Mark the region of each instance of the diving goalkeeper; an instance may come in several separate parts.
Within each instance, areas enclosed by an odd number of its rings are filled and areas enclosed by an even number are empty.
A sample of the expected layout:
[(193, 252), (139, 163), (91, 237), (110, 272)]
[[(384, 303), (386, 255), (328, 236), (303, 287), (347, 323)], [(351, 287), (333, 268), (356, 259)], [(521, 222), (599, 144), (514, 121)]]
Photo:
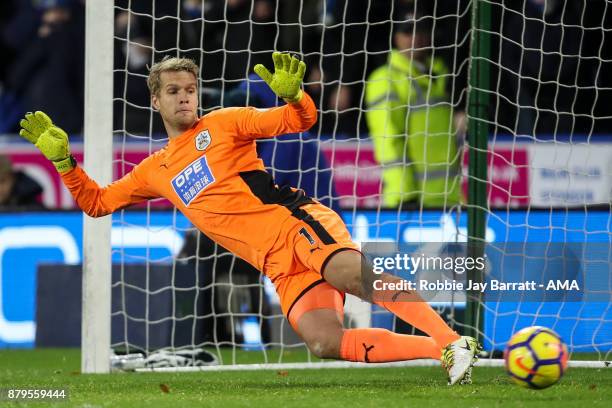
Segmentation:
[[(449, 384), (471, 382), (471, 365), (476, 360), (477, 342), (472, 337), (462, 337), (452, 330), (428, 304), (409, 291), (399, 291), (376, 300), (362, 282), (362, 256), (340, 217), (333, 211), (307, 196), (303, 191), (286, 186), (278, 188), (257, 155), (255, 139), (307, 131), (317, 121), (317, 111), (312, 99), (300, 88), (306, 69), (305, 63), (285, 53), (273, 53), (274, 74), (259, 63), (254, 70), (287, 105), (266, 109), (236, 107), (217, 110), (198, 118), (198, 66), (189, 59), (165, 58), (151, 67), (148, 79), (152, 105), (161, 115), (170, 140), (165, 147), (145, 159), (124, 177), (102, 188), (86, 174), (71, 155), (67, 136), (44, 112), (28, 113), (22, 121), (20, 135), (36, 145), (55, 166), (80, 208), (89, 216), (100, 217), (142, 201), (162, 197), (168, 199), (202, 232), (267, 275), (273, 283), (280, 298), (282, 310), (292, 326), (315, 355), (320, 357), (373, 363), (428, 358), (439, 359), (447, 370)], [(343, 301), (345, 292), (382, 306), (429, 336), (401, 335), (379, 328), (343, 329)], [(382, 274), (383, 282), (398, 282), (399, 278), (389, 274)]]

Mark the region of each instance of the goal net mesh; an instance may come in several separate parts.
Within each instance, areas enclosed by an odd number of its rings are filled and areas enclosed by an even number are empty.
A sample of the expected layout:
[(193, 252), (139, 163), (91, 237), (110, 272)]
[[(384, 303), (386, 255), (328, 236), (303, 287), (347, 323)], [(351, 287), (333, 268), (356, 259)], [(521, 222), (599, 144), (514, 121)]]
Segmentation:
[[(541, 268), (559, 263), (564, 273), (553, 278), (579, 281), (594, 267), (607, 273), (595, 286), (604, 295), (591, 302), (586, 296), (570, 301), (515, 299), (482, 302), (481, 338), (493, 356), (503, 349), (510, 335), (524, 326), (545, 325), (560, 333), (573, 353), (591, 353), (591, 360), (609, 359), (612, 343), (611, 274), (612, 219), (610, 213), (612, 148), (606, 133), (612, 133), (612, 113), (607, 102), (612, 95), (609, 1), (478, 1), (490, 9), (490, 28), (473, 28), (471, 1), (232, 0), (228, 1), (182, 0), (147, 1), (115, 0), (114, 138), (116, 178), (128, 172), (143, 158), (168, 142), (159, 114), (152, 109), (146, 82), (149, 67), (167, 55), (192, 58), (199, 66), (200, 114), (228, 106), (270, 107), (284, 103), (271, 96), (261, 81), (251, 73), (258, 62), (272, 68), (272, 51), (289, 51), (308, 63), (304, 88), (314, 99), (320, 118), (310, 132), (258, 142), (258, 152), (277, 183), (297, 186), (339, 212), (356, 242), (439, 243), (444, 250), (468, 240), (467, 204), (486, 207), (487, 221), (484, 238), (499, 257), (519, 255), (520, 261), (505, 263), (498, 278), (524, 280)], [(224, 250), (199, 232), (166, 200), (159, 200), (115, 214), (113, 221), (113, 272), (112, 347), (118, 352), (196, 349), (211, 349), (225, 364), (309, 361), (314, 357), (302, 352), (303, 344), (281, 313), (273, 285), (249, 265)], [(474, 204), (468, 191), (470, 148), (466, 135), (469, 121), (488, 124), (487, 195), (485, 204)], [(419, 333), (381, 309), (349, 296), (345, 304), (347, 327), (382, 327), (404, 333)], [(459, 295), (431, 303), (457, 331), (465, 331), (465, 296)], [(469, 116), (467, 106), (474, 89), (489, 96), (484, 116)], [(489, 83), (469, 83), (470, 70), (484, 57)], [(471, 40), (479, 34), (488, 37), (487, 56), (469, 54)], [(403, 182), (402, 192), (387, 190), (395, 176)], [(568, 257), (564, 243), (576, 244)], [(397, 53), (407, 39), (410, 50)], [(444, 152), (442, 161), (430, 152)]]

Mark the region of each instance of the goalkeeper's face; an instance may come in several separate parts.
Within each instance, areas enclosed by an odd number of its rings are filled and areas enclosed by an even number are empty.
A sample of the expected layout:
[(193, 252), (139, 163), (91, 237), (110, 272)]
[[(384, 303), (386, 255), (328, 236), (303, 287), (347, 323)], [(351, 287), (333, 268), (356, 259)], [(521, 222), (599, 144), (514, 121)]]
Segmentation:
[(184, 71), (167, 71), (161, 73), (160, 78), (161, 86), (158, 94), (152, 96), (152, 101), (153, 107), (159, 111), (168, 131), (177, 131), (182, 132), (192, 127), (197, 119), (198, 96), (197, 95), (197, 83), (196, 79), (192, 73)]

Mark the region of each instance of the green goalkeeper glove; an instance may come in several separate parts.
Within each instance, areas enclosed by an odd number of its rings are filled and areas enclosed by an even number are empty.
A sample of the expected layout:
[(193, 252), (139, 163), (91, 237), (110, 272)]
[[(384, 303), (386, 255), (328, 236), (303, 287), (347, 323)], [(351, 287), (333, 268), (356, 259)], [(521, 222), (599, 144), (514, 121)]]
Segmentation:
[(49, 117), (43, 112), (37, 111), (34, 113), (27, 113), (20, 123), (21, 129), (19, 134), (32, 143), (41, 151), (48, 160), (52, 161), (59, 173), (71, 170), (74, 166), (74, 160), (70, 154), (69, 142), (67, 134), (60, 128), (54, 125)]
[(303, 96), (303, 92), (301, 86), (304, 76), (306, 68), (306, 64), (295, 57), (291, 57), (289, 53), (273, 52), (272, 57), (274, 62), (275, 70), (274, 74), (270, 73), (266, 67), (261, 64), (257, 64), (254, 68), (255, 73), (261, 77), (278, 97), (283, 98), (286, 102), (291, 103), (299, 102)]

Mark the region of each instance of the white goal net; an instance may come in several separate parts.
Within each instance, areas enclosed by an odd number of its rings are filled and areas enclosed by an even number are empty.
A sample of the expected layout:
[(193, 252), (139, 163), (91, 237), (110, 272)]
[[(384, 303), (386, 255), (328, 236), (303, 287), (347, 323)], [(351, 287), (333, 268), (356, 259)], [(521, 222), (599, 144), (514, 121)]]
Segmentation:
[[(158, 1), (116, 0), (114, 8), (114, 178), (121, 176), (168, 141), (159, 114), (152, 109), (146, 84), (147, 68), (167, 55), (192, 58), (200, 67), (200, 113), (228, 106), (270, 107), (280, 103), (252, 73), (257, 62), (272, 68), (272, 51), (290, 51), (308, 63), (304, 87), (318, 105), (319, 121), (309, 132), (260, 142), (257, 150), (277, 183), (298, 187), (340, 212), (356, 242), (438, 243), (438, 251), (462, 251), (465, 241), (485, 241), (499, 280), (526, 280), (544, 269), (551, 279), (578, 281), (582, 291), (577, 298), (524, 298), (520, 295), (500, 301), (482, 300), (477, 320), (466, 319), (466, 294), (459, 293), (432, 303), (458, 332), (475, 328), (491, 357), (499, 356), (511, 334), (525, 326), (545, 325), (559, 332), (575, 357), (585, 352), (590, 360), (612, 359), (612, 274), (612, 219), (610, 212), (612, 181), (612, 39), (609, 1), (531, 0), (503, 1), (341, 0), (168, 0)], [(195, 230), (186, 218), (162, 199), (113, 215), (111, 346), (117, 353), (142, 353), (145, 357), (162, 350), (170, 354), (198, 349), (209, 350), (224, 365), (313, 362), (281, 312), (273, 286), (266, 278)], [(353, 327), (382, 327), (410, 334), (415, 330), (382, 310), (348, 296), (345, 323)], [(470, 208), (484, 211), (485, 223), (476, 237), (473, 233)], [(479, 171), (470, 165), (477, 152), (486, 154)], [(596, 272), (600, 280), (585, 282), (583, 276)], [(478, 198), (470, 183), (486, 187)]]

